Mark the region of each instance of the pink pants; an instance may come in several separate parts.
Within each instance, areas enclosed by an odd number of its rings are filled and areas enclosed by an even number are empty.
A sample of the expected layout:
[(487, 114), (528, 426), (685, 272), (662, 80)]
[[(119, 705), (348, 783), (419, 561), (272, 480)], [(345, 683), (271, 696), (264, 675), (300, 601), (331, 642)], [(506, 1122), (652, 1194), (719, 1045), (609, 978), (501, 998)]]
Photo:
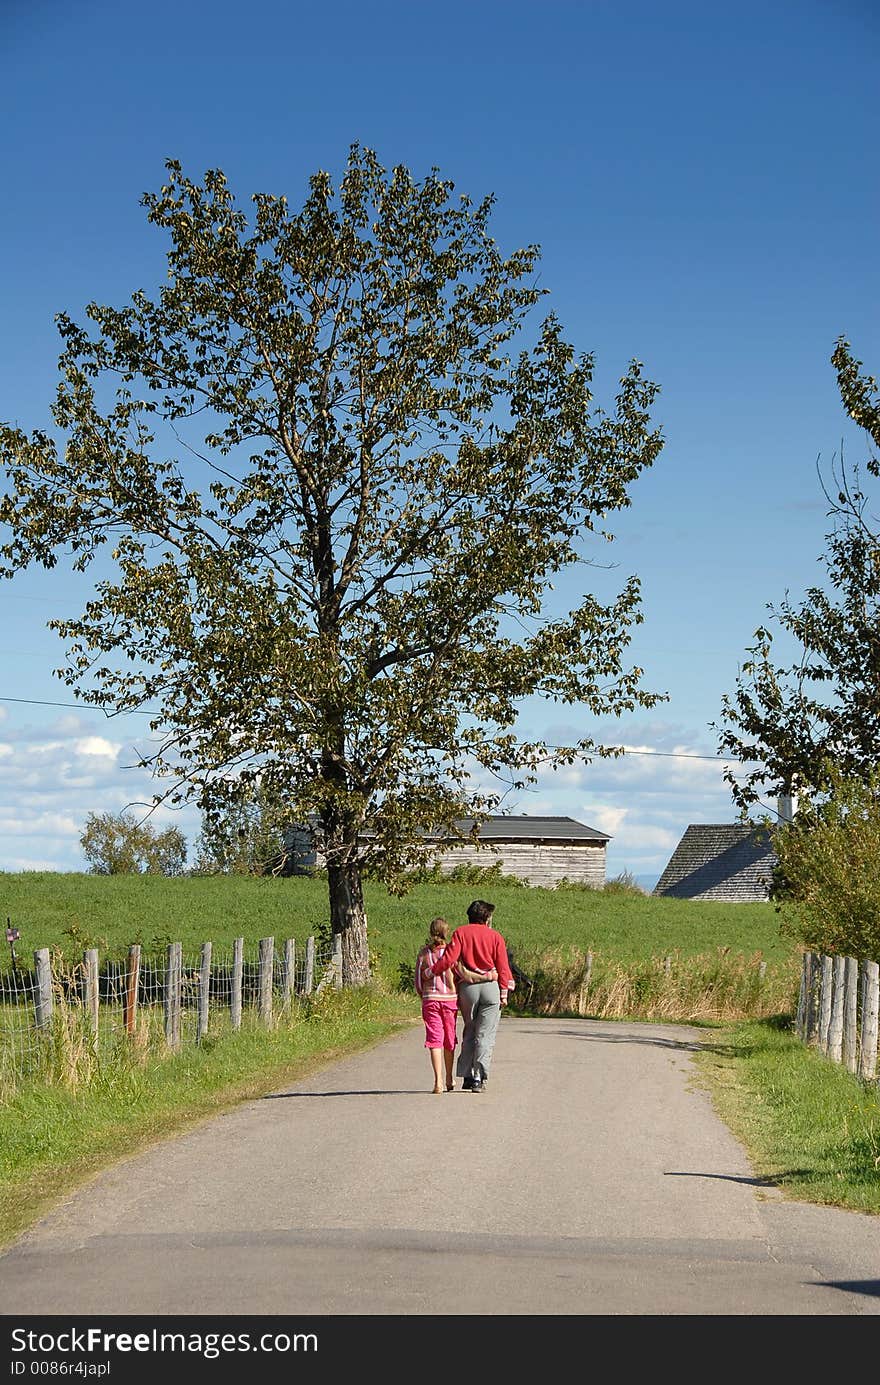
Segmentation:
[(456, 1028), (457, 1004), (455, 1000), (447, 1001), (429, 997), (422, 1000), (422, 1012), (426, 1033), (425, 1048), (442, 1048), (454, 1052), (456, 1045)]

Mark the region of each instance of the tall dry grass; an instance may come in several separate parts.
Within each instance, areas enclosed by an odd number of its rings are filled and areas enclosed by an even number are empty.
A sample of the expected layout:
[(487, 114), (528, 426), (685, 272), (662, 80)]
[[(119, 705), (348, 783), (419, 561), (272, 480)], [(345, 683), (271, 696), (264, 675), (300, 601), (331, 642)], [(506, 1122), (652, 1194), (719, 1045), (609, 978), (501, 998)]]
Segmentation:
[(100, 1081), (113, 1081), (143, 1067), (156, 1056), (165, 1056), (161, 1018), (148, 1010), (139, 1011), (133, 1033), (124, 1033), (116, 1017), (103, 1006), (99, 1010), (99, 1031), (94, 1032), (91, 1015), (84, 1004), (84, 967), (80, 964), (70, 964), (57, 953), (53, 955), (53, 1007), (50, 1021), (40, 1030), (34, 1029), (32, 1007), (20, 1007), (6, 1018), (10, 1027), (17, 1027), (17, 1042), (0, 1043), (0, 1104), (11, 1101), (24, 1084), (38, 1082), (76, 1092)]
[(577, 1015), (611, 1019), (636, 1018), (650, 1020), (720, 1022), (762, 1018), (794, 1011), (799, 977), (798, 959), (793, 957), (782, 962), (767, 963), (759, 951), (748, 957), (721, 947), (713, 952), (686, 956), (677, 953), (638, 961), (623, 962), (579, 950), (546, 951), (519, 962), (532, 984), (519, 986), (512, 999), (512, 1008), (543, 1016)]

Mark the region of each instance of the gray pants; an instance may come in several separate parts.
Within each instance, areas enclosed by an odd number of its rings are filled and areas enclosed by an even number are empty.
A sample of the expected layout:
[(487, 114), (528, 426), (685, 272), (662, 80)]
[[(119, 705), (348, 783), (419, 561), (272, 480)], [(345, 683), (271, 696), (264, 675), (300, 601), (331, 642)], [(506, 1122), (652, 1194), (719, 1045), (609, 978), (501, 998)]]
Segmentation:
[(464, 1022), (464, 1027), (456, 1074), (461, 1077), (468, 1077), (478, 1073), (484, 1079), (488, 1078), (500, 1015), (500, 990), (497, 981), (474, 984), (461, 984), (458, 991), (459, 1006)]

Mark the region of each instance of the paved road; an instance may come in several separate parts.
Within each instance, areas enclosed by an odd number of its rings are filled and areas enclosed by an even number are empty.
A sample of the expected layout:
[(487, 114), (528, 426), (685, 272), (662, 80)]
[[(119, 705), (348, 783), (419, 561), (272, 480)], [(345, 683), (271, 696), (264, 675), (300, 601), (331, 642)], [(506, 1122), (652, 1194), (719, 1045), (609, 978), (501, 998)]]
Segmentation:
[(788, 1202), (756, 1181), (740, 1148), (693, 1079), (692, 1052), (702, 1036), (695, 1030), (647, 1025), (504, 1018), (488, 1091), (431, 1096), (420, 1026), (270, 1096), (249, 1103), (110, 1169), (68, 1200), (0, 1259), (0, 1300), (5, 1314), (412, 1314), (445, 1310), (461, 1314), (863, 1314), (880, 1312), (880, 1218)]

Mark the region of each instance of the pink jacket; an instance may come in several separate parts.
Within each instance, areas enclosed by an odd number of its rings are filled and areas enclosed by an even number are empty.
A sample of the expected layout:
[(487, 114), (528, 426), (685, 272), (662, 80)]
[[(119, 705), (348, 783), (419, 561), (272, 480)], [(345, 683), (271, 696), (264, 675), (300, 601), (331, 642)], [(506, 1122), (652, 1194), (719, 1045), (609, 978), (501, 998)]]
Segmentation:
[(457, 995), (454, 977), (452, 970), (441, 970), (437, 976), (432, 973), (432, 967), (440, 961), (445, 950), (443, 946), (433, 949), (426, 947), (418, 954), (414, 974), (415, 988), (420, 997), (456, 1002)]

